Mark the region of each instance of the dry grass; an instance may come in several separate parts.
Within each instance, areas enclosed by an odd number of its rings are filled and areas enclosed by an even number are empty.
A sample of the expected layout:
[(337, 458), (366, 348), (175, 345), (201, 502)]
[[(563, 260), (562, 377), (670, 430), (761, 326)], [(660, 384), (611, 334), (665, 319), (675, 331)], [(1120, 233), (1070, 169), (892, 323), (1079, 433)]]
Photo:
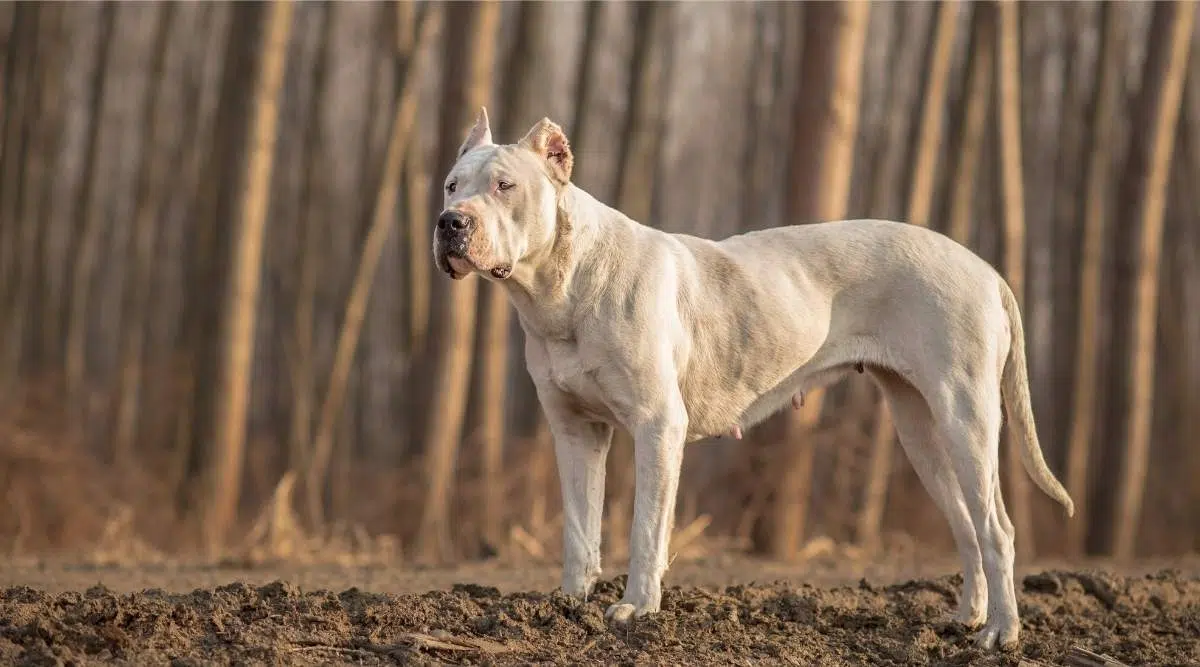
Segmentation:
[(260, 566), (278, 562), (309, 564), (335, 564), (347, 566), (358, 566), (372, 564), (390, 564), (400, 561), (400, 541), (393, 535), (370, 535), (361, 525), (336, 522), (320, 532), (306, 532), (295, 511), (294, 493), (296, 476), (293, 471), (285, 473), (244, 539), (226, 558), (248, 566)]
[[(248, 448), (241, 510), (247, 520), (234, 529), (234, 540), (216, 556), (200, 556), (195, 522), (172, 474), (177, 465), (166, 453), (136, 451), (133, 461), (119, 465), (104, 458), (104, 427), (83, 429), (87, 417), (61, 409), (61, 390), (53, 383), (44, 383), (0, 405), (0, 495), (7, 510), (0, 513), (0, 555), (9, 559), (62, 554), (97, 565), (135, 565), (180, 560), (260, 567), (276, 563), (355, 565), (406, 563), (404, 548), (414, 541), (424, 487), (419, 459), (382, 465), (360, 462), (335, 464), (330, 481), (330, 515), (337, 519), (317, 529), (297, 517), (296, 478), (283, 470), (282, 445), (258, 436)], [(485, 559), (508, 564), (557, 564), (561, 556), (561, 512), (558, 483), (551, 460), (548, 474), (536, 474), (536, 458), (547, 454), (529, 442), (513, 442), (507, 453), (501, 539), (487, 544), (481, 520), (482, 478), (468, 440), (456, 474), (452, 513), (455, 550), (441, 565)], [(706, 469), (686, 462), (670, 556), (673, 562), (699, 560), (715, 554), (750, 550), (749, 527), (770, 503), (763, 477), (770, 474), (770, 449), (717, 442), (697, 454), (719, 454)], [(793, 561), (860, 560), (870, 557), (850, 543), (854, 536), (844, 529), (855, 511), (851, 501), (831, 495), (838, 447), (853, 450), (869, 443), (863, 421), (845, 420), (818, 433), (818, 471), (808, 541)], [(912, 552), (916, 546), (951, 550), (949, 529), (901, 456), (889, 492), (881, 550), (887, 553)], [(1035, 536), (1040, 556), (1053, 556), (1059, 517), (1049, 500), (1047, 506)], [(606, 510), (605, 559), (621, 561), (628, 557), (626, 539), (613, 535), (613, 509)], [(163, 441), (171, 410), (150, 409), (143, 441)]]

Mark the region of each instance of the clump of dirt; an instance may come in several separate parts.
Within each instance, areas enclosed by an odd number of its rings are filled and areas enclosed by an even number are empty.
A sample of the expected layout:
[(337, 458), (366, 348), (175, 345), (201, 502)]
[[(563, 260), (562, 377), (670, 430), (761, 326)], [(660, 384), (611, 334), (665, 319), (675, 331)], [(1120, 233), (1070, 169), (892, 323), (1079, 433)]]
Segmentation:
[(1200, 579), (1166, 570), (1141, 577), (1124, 577), (1098, 572), (1045, 571), (1026, 577), (1021, 588), (1022, 635), (1020, 648), (1011, 652), (981, 652), (973, 648), (968, 630), (951, 621), (960, 580), (956, 575), (879, 587), (868, 583), (834, 588), (778, 585), (715, 588), (671, 587), (665, 591), (662, 611), (619, 630), (606, 626), (603, 610), (620, 597), (624, 577), (602, 581), (588, 603), (578, 603), (558, 592), (501, 594), (497, 588), (468, 584), (417, 595), (379, 595), (357, 590), (304, 592), (281, 580), (257, 588), (240, 583), (172, 595), (159, 590), (117, 595), (102, 587), (53, 595), (26, 587), (9, 588), (0, 595), (0, 662), (7, 664), (171, 663), (177, 665), (243, 662), (274, 664), (530, 664), (861, 664), (1018, 665), (1022, 660), (1057, 665), (1074, 645), (1135, 665), (1200, 663)]

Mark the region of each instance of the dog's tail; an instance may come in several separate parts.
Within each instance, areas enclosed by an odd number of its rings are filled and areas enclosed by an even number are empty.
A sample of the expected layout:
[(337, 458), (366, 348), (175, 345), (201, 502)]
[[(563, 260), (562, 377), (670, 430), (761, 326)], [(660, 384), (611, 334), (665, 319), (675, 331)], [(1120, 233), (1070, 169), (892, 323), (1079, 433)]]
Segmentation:
[(1014, 295), (1004, 279), (999, 279), (999, 284), (1003, 306), (1009, 322), (1010, 336), (1010, 346), (1001, 377), (1001, 388), (1004, 406), (1008, 415), (1009, 427), (1013, 430), (1020, 447), (1020, 454), (1023, 465), (1037, 485), (1049, 496), (1064, 506), (1069, 517), (1074, 515), (1073, 502), (1068, 493), (1046, 465), (1036, 431), (1030, 399), (1023, 326), (1020, 312)]

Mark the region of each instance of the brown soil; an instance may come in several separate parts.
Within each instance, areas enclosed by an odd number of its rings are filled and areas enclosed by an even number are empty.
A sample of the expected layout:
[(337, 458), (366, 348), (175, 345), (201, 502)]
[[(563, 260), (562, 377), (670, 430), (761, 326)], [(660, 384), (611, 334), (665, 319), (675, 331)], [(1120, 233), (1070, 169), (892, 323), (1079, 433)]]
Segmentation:
[(673, 566), (660, 614), (638, 621), (630, 629), (612, 630), (604, 623), (603, 610), (620, 597), (624, 576), (602, 580), (591, 600), (581, 606), (553, 591), (556, 567), (477, 566), (439, 570), (278, 566), (249, 569), (186, 567), (99, 568), (47, 562), (4, 565), (0, 599), (0, 664), (172, 663), (177, 664), (529, 664), (915, 664), (970, 665), (1063, 664), (1064, 653), (1076, 645), (1134, 665), (1200, 665), (1200, 569), (1192, 561), (1178, 561), (1171, 570), (1148, 564), (1134, 568), (1024, 568), (1019, 586), (1022, 621), (1021, 646), (1013, 653), (981, 653), (972, 647), (968, 631), (951, 621), (960, 580), (952, 561), (943, 559), (889, 570), (884, 566), (786, 565), (729, 557)]

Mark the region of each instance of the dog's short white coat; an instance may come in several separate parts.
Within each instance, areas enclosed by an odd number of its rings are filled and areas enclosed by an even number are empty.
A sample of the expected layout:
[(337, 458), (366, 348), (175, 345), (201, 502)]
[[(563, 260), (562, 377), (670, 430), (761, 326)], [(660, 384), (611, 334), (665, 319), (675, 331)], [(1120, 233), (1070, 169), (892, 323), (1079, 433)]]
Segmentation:
[(991, 265), (944, 235), (908, 224), (876, 220), (851, 220), (778, 227), (715, 241), (661, 231), (636, 222), (569, 182), (573, 158), (562, 128), (544, 118), (516, 145), (493, 145), (486, 112), (482, 109), (445, 181), (447, 207), (474, 220), (464, 254), (435, 233), (437, 265), (456, 279), (475, 272), (506, 287), (525, 331), (527, 364), (555, 441), (564, 515), (562, 589), (585, 598), (601, 572), (600, 542), (606, 456), (614, 426), (621, 425), (634, 437), (636, 470), (628, 581), (624, 595), (605, 615), (617, 624), (659, 609), (684, 445), (701, 438), (740, 432), (790, 404), (797, 395), (828, 384), (854, 368), (864, 368), (883, 391), (906, 455), (951, 528), (965, 572), (957, 619), (980, 630), (975, 639), (984, 648), (1016, 642), (1019, 624), (1014, 585), (1014, 532), (1000, 493), (998, 452), (1003, 406), (1020, 443), (1024, 466), (1038, 486), (1073, 513), (1072, 501), (1043, 461), (1031, 411), (1021, 319), (1012, 291)]

